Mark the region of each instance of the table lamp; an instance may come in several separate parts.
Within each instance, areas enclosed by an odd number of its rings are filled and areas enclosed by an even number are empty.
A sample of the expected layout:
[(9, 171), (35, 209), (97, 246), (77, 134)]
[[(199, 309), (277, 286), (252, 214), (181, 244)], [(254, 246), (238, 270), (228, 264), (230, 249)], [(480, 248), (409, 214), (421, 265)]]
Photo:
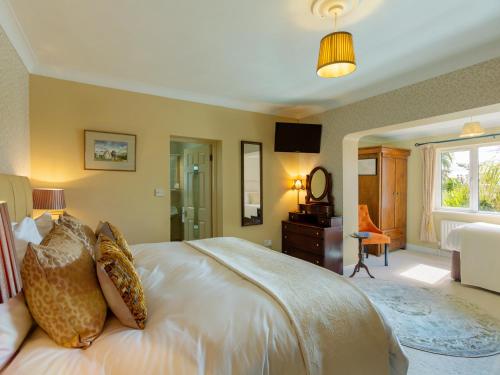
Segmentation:
[(300, 177), (297, 177), (297, 178), (293, 180), (292, 186), (292, 190), (296, 190), (297, 192), (297, 211), (300, 212), (300, 210), (299, 195), (301, 190), (305, 190), (305, 187), (303, 181)]
[(63, 212), (66, 207), (65, 199), (64, 194), (64, 190), (55, 188), (34, 188), (33, 191), (33, 208), (39, 210), (45, 210), (51, 213), (53, 219), (57, 219)]
[(22, 288), (22, 284), (16, 259), (14, 240), (12, 230), (12, 226), (8, 211), (7, 203), (3, 201), (0, 201), (0, 305), (21, 292)]

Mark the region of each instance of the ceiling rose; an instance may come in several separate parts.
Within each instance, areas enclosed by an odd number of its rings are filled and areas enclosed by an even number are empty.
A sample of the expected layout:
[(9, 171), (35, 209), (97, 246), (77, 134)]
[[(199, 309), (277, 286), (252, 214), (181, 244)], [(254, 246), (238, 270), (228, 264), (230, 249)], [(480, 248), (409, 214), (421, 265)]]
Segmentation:
[(342, 15), (344, 16), (349, 13), (355, 8), (359, 5), (362, 0), (311, 0), (311, 13), (316, 16), (323, 18), (328, 17), (333, 17), (334, 11), (335, 9), (342, 8)]

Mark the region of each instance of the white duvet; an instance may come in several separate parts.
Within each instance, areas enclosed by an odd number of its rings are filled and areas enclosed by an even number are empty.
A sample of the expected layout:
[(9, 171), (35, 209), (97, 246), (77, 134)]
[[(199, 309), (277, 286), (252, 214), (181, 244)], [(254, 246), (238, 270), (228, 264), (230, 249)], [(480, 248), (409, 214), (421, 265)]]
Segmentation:
[[(134, 330), (123, 326), (110, 314), (102, 334), (87, 350), (67, 349), (57, 345), (38, 327), (24, 344), (20, 351), (5, 371), (5, 375), (64, 374), (115, 374), (119, 375), (180, 374), (305, 374), (306, 370), (296, 333), (282, 307), (260, 288), (219, 263), (214, 259), (183, 243), (160, 243), (133, 246), (137, 269), (142, 279), (148, 304), (148, 319), (145, 330)], [(391, 365), (399, 364), (405, 366), (405, 358), (396, 354)], [(353, 358), (363, 359), (363, 353), (353, 353)]]

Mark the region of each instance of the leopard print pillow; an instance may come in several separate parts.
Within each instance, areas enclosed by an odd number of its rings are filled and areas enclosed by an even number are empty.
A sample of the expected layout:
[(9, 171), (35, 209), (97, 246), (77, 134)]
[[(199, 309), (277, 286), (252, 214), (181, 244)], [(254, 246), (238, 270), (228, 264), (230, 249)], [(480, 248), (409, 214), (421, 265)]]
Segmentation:
[(101, 233), (97, 242), (98, 252), (99, 256), (96, 260), (98, 277), (103, 293), (110, 308), (121, 323), (126, 326), (133, 328), (144, 329), (147, 316), (147, 311), (145, 298), (140, 278), (135, 269), (132, 263), (113, 240)]
[(94, 258), (94, 249), (96, 242), (96, 236), (93, 230), (88, 226), (84, 224), (79, 220), (65, 211), (60, 217), (57, 223), (66, 227), (72, 231), (84, 244), (86, 248)]
[(66, 347), (79, 348), (87, 348), (102, 331), (106, 316), (107, 306), (98, 283), (94, 262), (82, 243), (68, 228), (57, 224), (39, 245), (29, 244), (22, 266), (21, 271), (25, 296), (29, 309), (34, 319), (43, 330), (58, 344)]

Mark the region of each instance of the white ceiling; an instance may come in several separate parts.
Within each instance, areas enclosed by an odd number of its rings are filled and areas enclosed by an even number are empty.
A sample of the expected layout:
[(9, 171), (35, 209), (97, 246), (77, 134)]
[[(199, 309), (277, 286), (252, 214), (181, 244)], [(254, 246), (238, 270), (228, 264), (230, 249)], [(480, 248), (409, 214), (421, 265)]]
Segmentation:
[(436, 123), (391, 131), (385, 131), (379, 134), (368, 136), (363, 138), (364, 141), (377, 142), (388, 142), (423, 139), (429, 138), (442, 135), (448, 135), (452, 137), (458, 137), (462, 130), (464, 124), (471, 121), (480, 122), (481, 126), (485, 129), (487, 133), (495, 132), (500, 130), (500, 113), (497, 112), (480, 115)]
[(43, 75), (199, 102), (299, 118), (420, 81), (500, 55), (500, 0), (471, 0), (363, 0), (357, 9), (340, 21), (340, 27), (353, 33), (358, 63), (358, 70), (349, 76), (337, 79), (321, 79), (316, 76), (315, 67), (320, 38), (333, 30), (331, 21), (318, 19), (309, 12), (310, 0), (228, 0), (206, 1), (172, 0), (96, 0), (74, 1), (0, 0), (0, 22), (31, 72)]

